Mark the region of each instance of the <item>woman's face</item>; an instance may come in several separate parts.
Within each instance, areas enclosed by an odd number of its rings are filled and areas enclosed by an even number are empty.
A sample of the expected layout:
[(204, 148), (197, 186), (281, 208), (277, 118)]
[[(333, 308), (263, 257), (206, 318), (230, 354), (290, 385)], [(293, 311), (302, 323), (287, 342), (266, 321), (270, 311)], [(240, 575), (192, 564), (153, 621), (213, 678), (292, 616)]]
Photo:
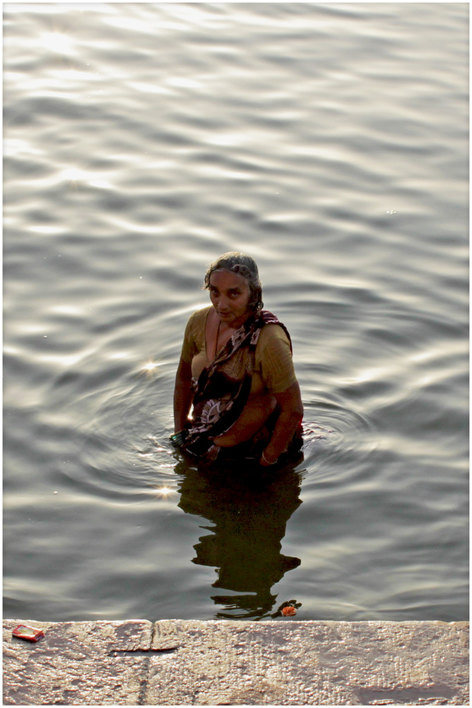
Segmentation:
[(210, 299), (217, 313), (221, 320), (231, 327), (236, 328), (240, 327), (251, 313), (251, 311), (248, 306), (250, 298), (250, 289), (247, 280), (239, 274), (227, 270), (221, 269), (213, 272), (210, 277)]

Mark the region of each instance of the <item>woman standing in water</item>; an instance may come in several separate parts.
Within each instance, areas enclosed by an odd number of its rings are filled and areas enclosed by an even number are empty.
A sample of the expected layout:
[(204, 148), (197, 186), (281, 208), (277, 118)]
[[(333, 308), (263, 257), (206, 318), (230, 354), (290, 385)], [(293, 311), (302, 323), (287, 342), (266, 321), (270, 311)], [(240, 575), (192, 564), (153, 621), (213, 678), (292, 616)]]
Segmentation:
[[(248, 255), (233, 252), (225, 254), (212, 264), (205, 275), (205, 286), (209, 291), (212, 305), (193, 313), (187, 324), (175, 383), (174, 400), (174, 416), (175, 434), (170, 438), (182, 451), (206, 461), (251, 458), (265, 468), (287, 459), (302, 447), (301, 424), (303, 409), (299, 387), (294, 371), (290, 336), (284, 325), (271, 313), (262, 309), (262, 291), (256, 263)], [(193, 406), (192, 419), (188, 414)]]

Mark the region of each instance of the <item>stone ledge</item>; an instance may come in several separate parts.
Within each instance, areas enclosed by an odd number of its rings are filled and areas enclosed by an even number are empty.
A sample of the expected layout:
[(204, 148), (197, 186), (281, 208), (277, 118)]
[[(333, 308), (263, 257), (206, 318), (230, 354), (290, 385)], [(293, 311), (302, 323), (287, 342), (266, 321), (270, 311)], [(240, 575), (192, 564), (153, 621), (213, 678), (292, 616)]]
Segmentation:
[[(109, 705), (265, 705), (376, 705), (469, 704), (468, 622), (297, 621), (289, 619), (263, 622), (163, 620), (152, 622), (145, 620), (78, 622), (38, 622), (31, 620), (4, 620), (3, 699), (5, 705), (78, 704)], [(45, 637), (36, 644), (13, 638), (12, 629), (20, 622), (44, 629)]]

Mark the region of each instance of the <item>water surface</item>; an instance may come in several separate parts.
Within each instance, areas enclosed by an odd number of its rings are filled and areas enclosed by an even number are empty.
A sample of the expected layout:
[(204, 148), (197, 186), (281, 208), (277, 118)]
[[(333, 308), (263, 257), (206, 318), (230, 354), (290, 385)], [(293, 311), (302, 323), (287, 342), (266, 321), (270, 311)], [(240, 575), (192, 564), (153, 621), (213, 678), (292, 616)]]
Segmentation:
[[(49, 620), (144, 618), (270, 618), (290, 599), (298, 604), (298, 619), (466, 619), (468, 599), (468, 10), (467, 4), (160, 4), (6, 5), (4, 17), (4, 615)], [(304, 460), (267, 481), (225, 473), (215, 478), (184, 464), (170, 447), (173, 383), (186, 319), (208, 299), (201, 287), (207, 265), (222, 252), (233, 249), (248, 251), (259, 263), (266, 305), (290, 328), (305, 410)]]

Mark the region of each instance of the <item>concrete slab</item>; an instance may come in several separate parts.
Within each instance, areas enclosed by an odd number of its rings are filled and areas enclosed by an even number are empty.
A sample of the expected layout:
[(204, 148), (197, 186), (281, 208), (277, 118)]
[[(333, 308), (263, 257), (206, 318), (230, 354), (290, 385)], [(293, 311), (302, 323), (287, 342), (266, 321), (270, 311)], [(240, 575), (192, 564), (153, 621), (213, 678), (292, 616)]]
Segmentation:
[[(147, 687), (147, 674), (141, 655), (137, 653), (115, 655), (116, 649), (131, 648), (135, 650), (146, 649), (151, 645), (152, 623), (147, 621), (104, 622), (76, 622), (54, 623), (27, 621), (5, 620), (3, 624), (3, 700), (4, 704), (36, 705), (41, 704), (85, 704), (94, 705), (121, 704), (138, 705), (143, 698)], [(45, 637), (35, 644), (12, 637), (12, 629), (18, 624), (26, 624), (43, 629)]]
[(156, 622), (155, 638), (160, 642), (165, 638), (180, 643), (180, 648), (172, 655), (151, 658), (147, 697), (149, 704), (265, 704), (288, 705), (351, 704), (468, 703), (468, 627), (465, 623), (413, 622), (298, 622), (289, 620), (282, 622), (243, 623), (239, 622)]
[(255, 622), (164, 620), (152, 623), (146, 621), (53, 623), (23, 622), (45, 629), (45, 638), (36, 645), (13, 639), (10, 632), (20, 620), (4, 620), (4, 703), (33, 705), (50, 703), (103, 705), (112, 703), (120, 705), (265, 705), (377, 705), (469, 704), (468, 622), (300, 622), (289, 618), (280, 621)]

